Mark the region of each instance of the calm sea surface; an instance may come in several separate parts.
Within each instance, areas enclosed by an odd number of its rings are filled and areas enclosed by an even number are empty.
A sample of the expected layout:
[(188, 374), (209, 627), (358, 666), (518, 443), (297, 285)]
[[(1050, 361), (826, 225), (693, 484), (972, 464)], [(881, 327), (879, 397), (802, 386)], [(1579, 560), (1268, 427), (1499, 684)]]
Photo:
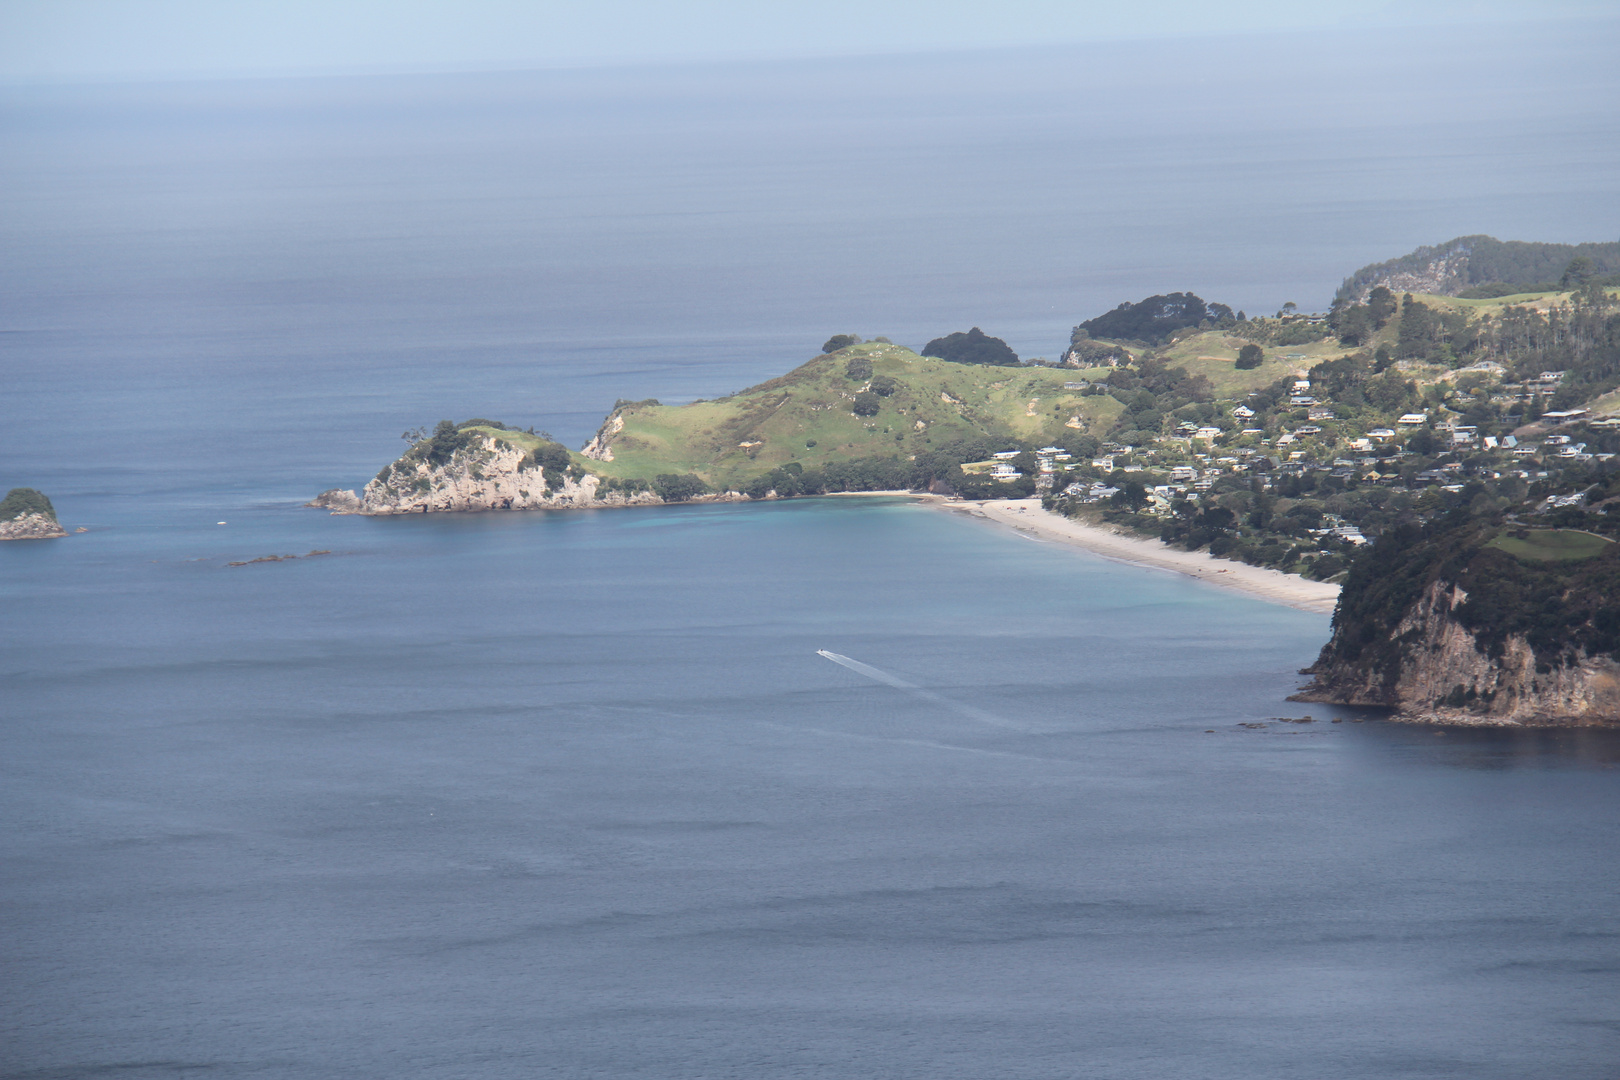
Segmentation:
[[(321, 488), (359, 485), (400, 449), (398, 431), (444, 417), (489, 416), (583, 441), (616, 397), (713, 397), (781, 372), (844, 330), (910, 343), (977, 324), (1029, 355), (1056, 355), (1071, 325), (1125, 299), (1184, 287), (1252, 311), (1320, 306), (1359, 264), (1464, 233), (1572, 241), (1620, 236), (1620, 86), (1613, 24), (1583, 29), (1224, 41), (751, 67), (0, 91), (0, 485), (43, 488), (77, 537), (0, 549), (0, 1076), (864, 1078), (1613, 1078), (1620, 1051), (1620, 741), (1610, 734), (1436, 731), (1284, 700), (1326, 636), (1328, 620), (1039, 543), (904, 500), (857, 498), (653, 510), (362, 519), (300, 509)], [(230, 567), (227, 562), (319, 549), (318, 558)]]

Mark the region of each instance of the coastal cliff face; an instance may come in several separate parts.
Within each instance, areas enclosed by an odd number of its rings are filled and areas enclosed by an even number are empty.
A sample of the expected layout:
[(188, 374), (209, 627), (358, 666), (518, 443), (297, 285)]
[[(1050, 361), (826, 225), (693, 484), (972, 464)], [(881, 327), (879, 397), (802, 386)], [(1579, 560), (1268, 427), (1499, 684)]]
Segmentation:
[(339, 490), (323, 493), (312, 504), (340, 513), (387, 515), (414, 513), (661, 504), (664, 500), (649, 492), (602, 491), (599, 477), (575, 470), (539, 466), (521, 447), (488, 435), (471, 438), (441, 463), (406, 455), (389, 466), (357, 495)]
[(1404, 644), (1398, 663), (1386, 668), (1345, 659), (1330, 645), (1313, 671), (1317, 682), (1292, 700), (1392, 707), (1406, 719), (1432, 722), (1534, 726), (1609, 725), (1620, 723), (1620, 664), (1607, 655), (1591, 656), (1579, 649), (1555, 665), (1538, 656), (1525, 634), (1506, 635), (1496, 656), (1482, 647), (1473, 632), (1454, 615), (1468, 600), (1465, 590), (1436, 580), (1394, 628), (1392, 638)]
[(611, 441), (613, 437), (624, 430), (625, 421), (619, 408), (615, 408), (597, 432), (579, 453), (586, 458), (606, 462), (613, 462), (614, 456)]
[(1556, 565), (1518, 559), (1491, 543), (1501, 532), (1473, 524), (1457, 529), (1438, 528), (1418, 537), (1392, 538), (1385, 551), (1359, 559), (1346, 583), (1334, 619), (1334, 634), (1310, 672), (1316, 680), (1292, 700), (1390, 707), (1403, 719), (1430, 722), (1517, 726), (1591, 726), (1620, 724), (1620, 665), (1615, 658), (1620, 616), (1614, 605), (1620, 570), (1620, 545), (1609, 543), (1597, 555)]

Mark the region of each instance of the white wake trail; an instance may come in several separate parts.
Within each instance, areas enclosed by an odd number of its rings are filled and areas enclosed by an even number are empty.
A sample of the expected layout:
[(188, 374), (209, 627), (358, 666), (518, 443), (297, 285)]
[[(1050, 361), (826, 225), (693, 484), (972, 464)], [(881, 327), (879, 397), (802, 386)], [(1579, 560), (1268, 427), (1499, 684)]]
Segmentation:
[(928, 690), (847, 656), (823, 649), (818, 649), (817, 654), (852, 671), (950, 710), (975, 721), (1010, 730), (1023, 730), (1020, 726), (986, 711), (975, 707), (954, 702)]

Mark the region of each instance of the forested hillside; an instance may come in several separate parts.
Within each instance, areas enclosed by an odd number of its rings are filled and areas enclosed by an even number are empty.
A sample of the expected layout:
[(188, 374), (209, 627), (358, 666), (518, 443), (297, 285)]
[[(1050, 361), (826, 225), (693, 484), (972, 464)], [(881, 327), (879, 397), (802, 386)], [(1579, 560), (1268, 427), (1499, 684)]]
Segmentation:
[(1620, 284), (1620, 242), (1565, 244), (1497, 240), (1487, 235), (1474, 235), (1419, 248), (1409, 254), (1361, 268), (1345, 280), (1334, 297), (1334, 306), (1363, 301), (1374, 286), (1383, 285), (1396, 292), (1414, 292), (1474, 298), (1487, 298), (1527, 292), (1577, 288), (1595, 281), (1611, 285)]

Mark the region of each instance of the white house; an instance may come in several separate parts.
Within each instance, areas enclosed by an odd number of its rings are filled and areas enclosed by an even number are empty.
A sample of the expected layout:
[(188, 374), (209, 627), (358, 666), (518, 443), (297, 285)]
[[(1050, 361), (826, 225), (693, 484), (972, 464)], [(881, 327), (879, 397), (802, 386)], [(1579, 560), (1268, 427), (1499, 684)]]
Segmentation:
[(1417, 426), (1426, 424), (1428, 420), (1428, 412), (1404, 413), (1397, 421), (1398, 425)]

